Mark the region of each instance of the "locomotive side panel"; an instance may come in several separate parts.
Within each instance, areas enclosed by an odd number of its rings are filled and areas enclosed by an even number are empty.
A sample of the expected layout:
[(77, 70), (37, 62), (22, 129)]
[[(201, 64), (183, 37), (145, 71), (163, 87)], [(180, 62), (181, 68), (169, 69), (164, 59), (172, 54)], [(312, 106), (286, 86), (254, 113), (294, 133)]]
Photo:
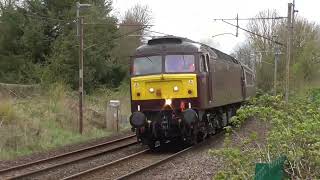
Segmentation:
[(228, 88), (230, 88), (231, 92), (231, 93), (229, 97), (230, 103), (235, 103), (243, 101), (242, 85), (241, 80), (242, 70), (240, 65), (235, 63), (231, 63), (233, 64), (229, 65), (233, 68), (230, 68), (230, 76), (226, 76), (226, 79), (227, 77), (229, 83), (230, 83)]
[(226, 68), (225, 63), (219, 60), (214, 60), (213, 62), (213, 66), (214, 72), (212, 73), (213, 75), (213, 84), (212, 82), (213, 88), (212, 86), (213, 92), (213, 106), (216, 107), (223, 105), (227, 103), (227, 96), (228, 90), (226, 84), (224, 80), (224, 76)]
[(245, 100), (247, 100), (251, 97), (255, 96), (256, 92), (255, 83), (255, 76), (253, 72), (249, 69), (245, 67), (243, 68), (245, 79), (244, 87), (245, 89)]
[(210, 62), (211, 68), (212, 70), (213, 68), (212, 78), (213, 84), (212, 82), (213, 103), (213, 107), (217, 107), (219, 106), (241, 102), (243, 99), (242, 93), (241, 76), (242, 71), (241, 70), (241, 65), (230, 62), (227, 62), (223, 60), (214, 60)]

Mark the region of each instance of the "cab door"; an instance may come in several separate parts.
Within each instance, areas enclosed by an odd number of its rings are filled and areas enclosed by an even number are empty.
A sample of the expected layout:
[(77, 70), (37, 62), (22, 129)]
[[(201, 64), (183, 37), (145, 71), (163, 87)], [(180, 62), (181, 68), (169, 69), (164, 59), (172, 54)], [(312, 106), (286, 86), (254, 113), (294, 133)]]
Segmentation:
[(206, 54), (205, 58), (205, 62), (207, 75), (208, 77), (207, 76), (208, 86), (208, 96), (209, 104), (212, 104), (213, 100), (213, 89), (212, 91), (213, 84), (212, 73), (213, 73), (210, 67), (210, 59), (209, 54)]
[(199, 64), (199, 69), (200, 79), (199, 77), (201, 97), (201, 101), (204, 107), (206, 107), (210, 106), (212, 97), (211, 82), (211, 78), (209, 70), (209, 56), (206, 54), (202, 54), (200, 55)]

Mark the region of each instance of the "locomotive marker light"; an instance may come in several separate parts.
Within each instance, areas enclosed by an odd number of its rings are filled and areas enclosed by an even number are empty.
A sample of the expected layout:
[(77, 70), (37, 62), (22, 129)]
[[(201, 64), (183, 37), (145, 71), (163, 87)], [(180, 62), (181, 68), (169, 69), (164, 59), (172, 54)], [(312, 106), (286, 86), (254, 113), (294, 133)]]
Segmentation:
[(175, 92), (179, 91), (179, 90), (178, 86), (174, 86), (173, 91)]
[(150, 93), (154, 93), (155, 89), (154, 91), (154, 88), (150, 88), (149, 91)]
[(161, 96), (161, 89), (157, 89), (156, 91), (156, 95), (159, 96)]

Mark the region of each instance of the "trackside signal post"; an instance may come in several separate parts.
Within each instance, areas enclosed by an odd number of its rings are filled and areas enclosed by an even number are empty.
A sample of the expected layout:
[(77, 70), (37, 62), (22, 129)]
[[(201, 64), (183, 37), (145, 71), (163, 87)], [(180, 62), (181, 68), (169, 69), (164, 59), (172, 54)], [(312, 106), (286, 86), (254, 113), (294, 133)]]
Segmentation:
[(293, 38), (293, 31), (294, 17), (294, 13), (297, 12), (294, 8), (295, 8), (295, 1), (293, 0), (293, 3), (288, 3), (288, 8), (287, 27), (287, 52), (286, 57), (287, 55), (286, 70), (286, 81), (285, 101), (288, 102), (289, 98), (289, 92), (290, 70), (290, 61), (292, 60), (292, 56)]
[(274, 95), (277, 95), (277, 66), (280, 58), (281, 52), (279, 46), (276, 46), (274, 50), (274, 57), (275, 55), (274, 62)]
[(81, 8), (85, 7), (89, 7), (92, 5), (88, 4), (80, 4), (78, 1), (76, 4), (76, 8), (77, 26), (77, 35), (79, 38), (79, 133), (82, 134), (83, 132), (83, 60), (84, 42), (84, 33), (83, 28), (84, 22), (84, 18), (79, 16)]
[(84, 49), (83, 40), (83, 24), (84, 18), (82, 17), (81, 16), (79, 25), (80, 29), (80, 33), (79, 40), (80, 38), (79, 55), (79, 133), (82, 134), (83, 132), (83, 47)]

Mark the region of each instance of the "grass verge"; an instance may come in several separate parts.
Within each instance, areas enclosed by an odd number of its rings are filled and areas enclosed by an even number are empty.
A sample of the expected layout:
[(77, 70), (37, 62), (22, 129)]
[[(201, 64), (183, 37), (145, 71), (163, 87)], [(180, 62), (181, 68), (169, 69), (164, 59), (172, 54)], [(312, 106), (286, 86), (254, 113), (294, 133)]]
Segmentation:
[[(35, 152), (42, 151), (73, 143), (82, 142), (91, 139), (108, 136), (113, 133), (106, 130), (104, 126), (105, 122), (105, 107), (107, 99), (120, 98), (126, 99), (128, 94), (128, 89), (123, 89), (120, 93), (116, 91), (106, 90), (102, 90), (98, 93), (92, 95), (86, 96), (84, 111), (84, 132), (82, 136), (78, 132), (78, 104), (77, 95), (64, 85), (59, 83), (56, 83), (47, 88), (39, 90), (34, 93), (28, 92), (28, 94), (24, 93), (21, 97), (19, 92), (13, 90), (1, 89), (0, 94), (0, 160), (7, 160)], [(129, 103), (123, 103), (128, 106)]]

